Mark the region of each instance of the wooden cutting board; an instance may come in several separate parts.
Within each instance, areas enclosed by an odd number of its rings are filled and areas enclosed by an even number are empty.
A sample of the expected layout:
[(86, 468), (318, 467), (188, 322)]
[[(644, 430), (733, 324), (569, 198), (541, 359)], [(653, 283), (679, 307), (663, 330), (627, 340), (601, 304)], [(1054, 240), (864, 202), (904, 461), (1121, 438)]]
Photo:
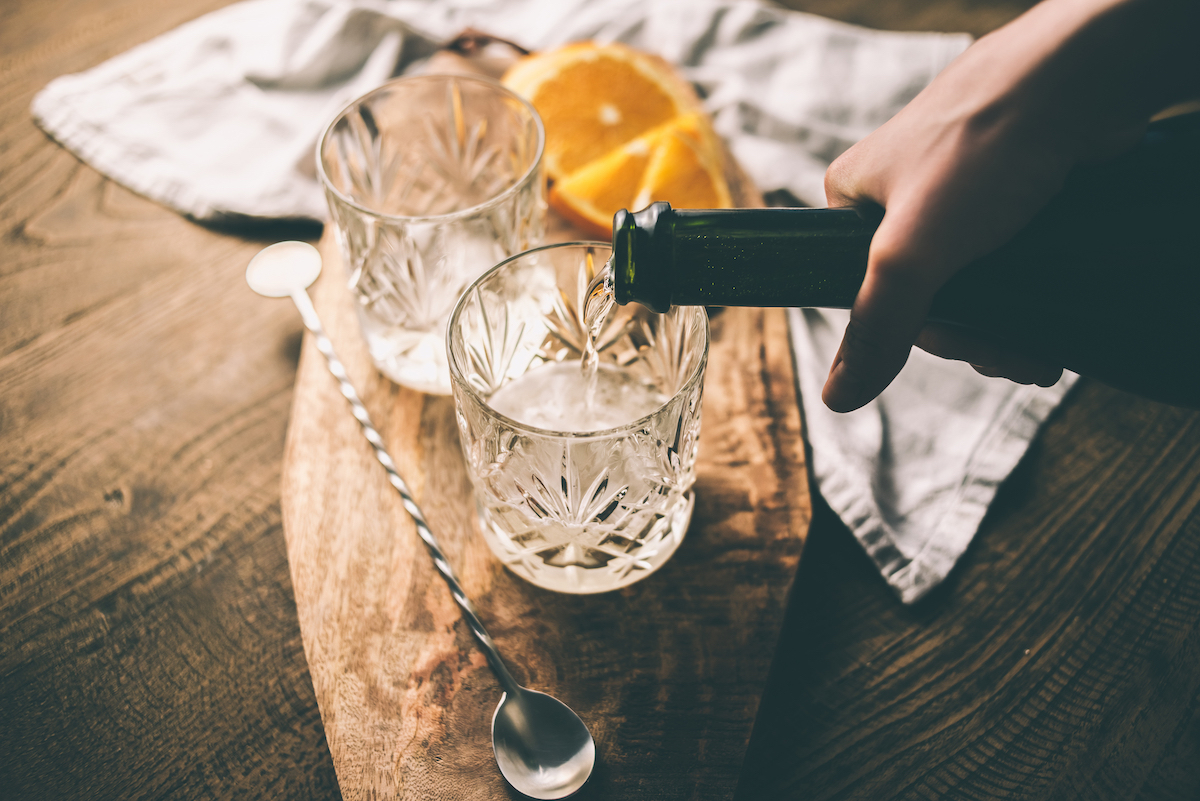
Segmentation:
[[(375, 372), (360, 338), (340, 256), (329, 232), (320, 244), (326, 266), (313, 291), (315, 305), (365, 404), (518, 682), (562, 699), (588, 724), (597, 743), (598, 765), (578, 799), (712, 799), (732, 796), (774, 651), (788, 593), (812, 511), (785, 316), (782, 310), (730, 309), (714, 314), (697, 474), (695, 511), (686, 539), (667, 565), (638, 584), (603, 595), (570, 596), (539, 589), (508, 573), (491, 554), (479, 533), (450, 397), (429, 396), (397, 386)], [(306, 334), (298, 372), (283, 471), (283, 521), (302, 637), (342, 795), (347, 799), (516, 799), (496, 768), (489, 738), (491, 717), (501, 692), (409, 520), (312, 341)], [(761, 205), (761, 199), (735, 167), (730, 176), (741, 205)], [(550, 240), (583, 239), (552, 219)]]

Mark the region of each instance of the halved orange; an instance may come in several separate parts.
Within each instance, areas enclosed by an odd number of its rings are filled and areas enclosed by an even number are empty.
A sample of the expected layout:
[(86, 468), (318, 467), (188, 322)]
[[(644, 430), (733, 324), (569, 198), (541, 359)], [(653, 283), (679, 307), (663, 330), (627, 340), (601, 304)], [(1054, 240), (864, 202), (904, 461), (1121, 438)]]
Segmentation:
[(549, 196), (550, 203), (574, 224), (594, 235), (610, 236), (613, 216), (618, 209), (639, 210), (655, 200), (666, 200), (676, 208), (722, 208), (733, 204), (724, 178), (719, 153), (711, 149), (704, 130), (705, 122), (698, 112), (672, 120), (590, 163), (551, 186)]
[(729, 191), (723, 176), (721, 148), (693, 90), (665, 61), (620, 44), (582, 42), (526, 57), (513, 66), (504, 77), (505, 85), (528, 98), (542, 117), (546, 132), (544, 164), (551, 187), (549, 203), (567, 218), (596, 235), (610, 235), (612, 215), (621, 208), (637, 209), (654, 200), (667, 200), (677, 207), (717, 207), (730, 205)]

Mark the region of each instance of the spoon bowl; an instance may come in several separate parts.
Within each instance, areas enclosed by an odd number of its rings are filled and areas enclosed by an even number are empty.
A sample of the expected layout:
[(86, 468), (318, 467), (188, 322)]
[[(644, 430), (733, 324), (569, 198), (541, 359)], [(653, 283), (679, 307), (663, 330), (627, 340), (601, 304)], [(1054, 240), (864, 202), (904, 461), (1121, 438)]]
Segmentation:
[(590, 776), (595, 764), (595, 743), (587, 727), (569, 707), (549, 695), (524, 688), (512, 678), (497, 647), (479, 619), (475, 607), (464, 592), (421, 511), (395, 465), (325, 331), (306, 290), (318, 276), (322, 267), (319, 251), (306, 243), (293, 241), (276, 243), (260, 251), (247, 266), (246, 281), (255, 292), (267, 297), (291, 297), (327, 363), (362, 430), (415, 523), (417, 531), (504, 691), (493, 718), (493, 748), (500, 772), (517, 791), (536, 799), (563, 799), (580, 789)]
[(537, 799), (560, 799), (575, 793), (587, 781), (595, 765), (595, 745), (587, 727), (575, 713), (563, 703), (546, 694), (518, 687), (516, 693), (505, 693), (495, 711), (492, 728), (494, 753), (500, 771), (514, 788), (527, 796)]

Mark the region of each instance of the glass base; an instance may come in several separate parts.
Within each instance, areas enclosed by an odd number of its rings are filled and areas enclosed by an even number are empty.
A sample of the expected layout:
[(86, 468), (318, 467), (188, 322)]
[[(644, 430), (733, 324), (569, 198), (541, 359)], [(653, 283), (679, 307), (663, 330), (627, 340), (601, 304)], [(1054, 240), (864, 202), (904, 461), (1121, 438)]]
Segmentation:
[(363, 335), (373, 362), (382, 374), (397, 384), (430, 394), (451, 395), (449, 368), (445, 348), (445, 338), (444, 327), (434, 331), (413, 331), (382, 326), (371, 320), (368, 315), (360, 314), (360, 321)]
[(694, 492), (677, 495), (674, 505), (655, 515), (656, 519), (634, 543), (616, 535), (601, 526), (566, 527), (544, 522), (539, 529), (538, 544), (526, 548), (518, 542), (522, 537), (507, 530), (497, 518), (504, 516), (504, 510), (491, 510), (477, 503), (481, 529), (490, 548), (506, 567), (521, 578), (544, 589), (571, 594), (592, 594), (612, 591), (642, 580), (666, 563), (682, 542), (694, 507)]

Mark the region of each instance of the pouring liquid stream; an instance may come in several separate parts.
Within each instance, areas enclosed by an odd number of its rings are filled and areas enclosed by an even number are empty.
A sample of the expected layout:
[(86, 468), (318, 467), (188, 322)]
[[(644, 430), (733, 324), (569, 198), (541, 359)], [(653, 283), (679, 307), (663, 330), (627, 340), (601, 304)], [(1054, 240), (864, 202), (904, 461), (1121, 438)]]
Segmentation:
[(594, 276), (590, 282), (586, 292), (582, 312), (584, 327), (584, 346), (580, 362), (585, 385), (585, 405), (589, 411), (594, 407), (599, 361), (597, 342), (615, 302), (612, 278), (612, 260), (610, 259)]

